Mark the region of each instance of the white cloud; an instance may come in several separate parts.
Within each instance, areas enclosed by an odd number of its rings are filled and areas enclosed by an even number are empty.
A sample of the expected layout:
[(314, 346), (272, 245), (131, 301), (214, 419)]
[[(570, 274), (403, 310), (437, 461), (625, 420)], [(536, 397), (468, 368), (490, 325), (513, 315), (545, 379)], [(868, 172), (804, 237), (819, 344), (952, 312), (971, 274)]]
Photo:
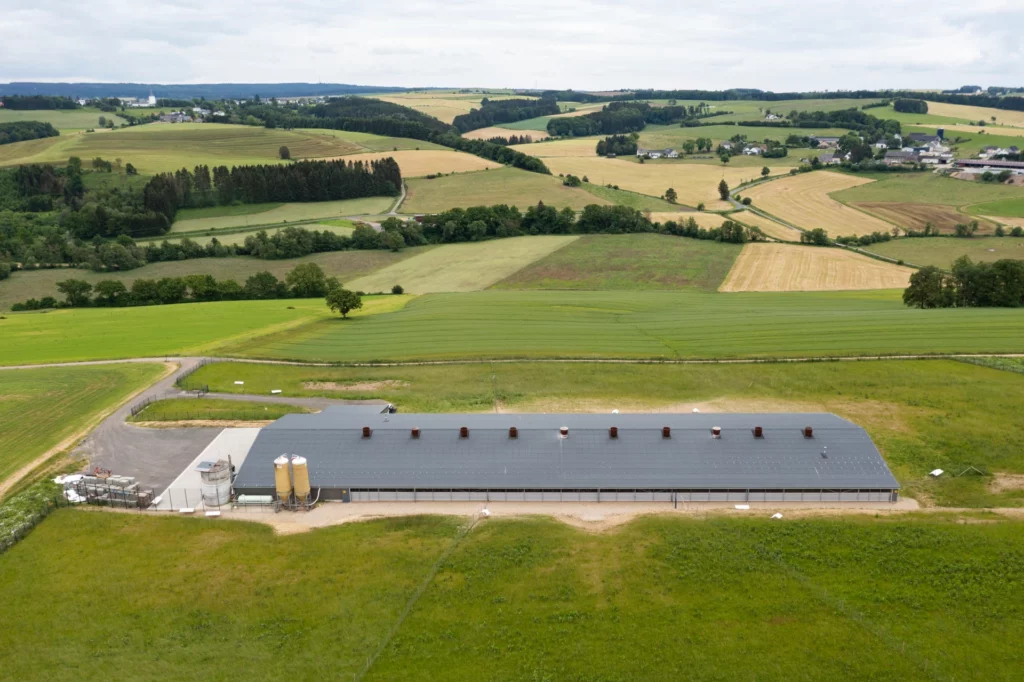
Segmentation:
[(154, 0), (70, 2), (66, 0), (5, 0), (0, 22), (0, 80), (74, 80), (154, 82), (277, 82), (313, 81), (412, 86), (572, 87), (577, 89), (758, 87), (775, 91), (899, 87), (951, 87), (966, 83), (1024, 85), (1024, 52), (1018, 39), (1024, 29), (1024, 4), (1016, 0), (932, 0), (882, 0), (798, 2), (794, 0), (679, 0), (487, 0), (483, 2), (407, 0), (380, 3), (328, 0)]

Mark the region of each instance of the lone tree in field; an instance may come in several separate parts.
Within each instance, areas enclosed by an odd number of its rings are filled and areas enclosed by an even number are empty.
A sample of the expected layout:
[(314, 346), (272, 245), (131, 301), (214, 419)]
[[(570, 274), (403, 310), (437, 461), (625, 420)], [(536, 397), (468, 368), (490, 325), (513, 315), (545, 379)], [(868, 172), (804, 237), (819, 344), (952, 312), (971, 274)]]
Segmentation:
[(279, 149), (279, 155), (280, 159), (285, 160), (289, 160), (291, 157), (289, 148), (286, 146), (281, 146)]
[(676, 203), (678, 197), (676, 191), (672, 188), (668, 188), (664, 194), (665, 200), (672, 204)]
[(729, 197), (730, 189), (727, 183), (724, 178), (720, 182), (718, 186), (718, 191), (722, 200), (727, 200)]
[(762, 178), (763, 178), (767, 177), (770, 173), (770, 169), (766, 166), (761, 168), (761, 174)]
[(325, 301), (332, 311), (341, 313), (343, 319), (347, 318), (347, 314), (352, 310), (361, 308), (362, 304), (361, 297), (354, 292), (343, 288), (337, 288), (328, 292)]

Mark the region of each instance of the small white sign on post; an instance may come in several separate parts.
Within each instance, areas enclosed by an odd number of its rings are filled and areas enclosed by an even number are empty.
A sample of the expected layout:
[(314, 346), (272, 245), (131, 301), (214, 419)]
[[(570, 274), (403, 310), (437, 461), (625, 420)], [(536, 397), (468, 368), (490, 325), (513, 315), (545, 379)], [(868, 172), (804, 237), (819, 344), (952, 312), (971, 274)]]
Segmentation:
[(937, 477), (941, 476), (944, 472), (944, 470), (940, 469), (935, 469), (930, 472), (929, 475), (933, 477)]
[(282, 390), (280, 389), (275, 389), (271, 390), (272, 395), (273, 394), (278, 394), (282, 393)]
[(244, 381), (234, 381), (234, 384), (237, 385), (244, 385)]

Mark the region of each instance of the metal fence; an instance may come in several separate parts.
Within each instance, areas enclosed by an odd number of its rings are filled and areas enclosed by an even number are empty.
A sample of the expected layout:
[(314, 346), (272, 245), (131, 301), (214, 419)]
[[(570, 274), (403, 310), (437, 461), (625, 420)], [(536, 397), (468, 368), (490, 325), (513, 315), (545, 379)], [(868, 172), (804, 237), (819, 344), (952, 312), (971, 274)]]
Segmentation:
[(209, 358), (202, 358), (195, 366), (184, 372), (175, 380), (175, 385), (186, 390), (195, 390), (188, 380), (196, 371), (216, 361), (216, 360)]

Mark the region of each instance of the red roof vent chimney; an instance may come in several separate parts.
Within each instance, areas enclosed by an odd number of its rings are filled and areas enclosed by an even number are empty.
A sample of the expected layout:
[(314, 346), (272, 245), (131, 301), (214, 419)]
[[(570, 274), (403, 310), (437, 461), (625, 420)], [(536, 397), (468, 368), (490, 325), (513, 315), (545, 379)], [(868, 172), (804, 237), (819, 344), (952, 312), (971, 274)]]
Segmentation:
[(805, 426), (803, 430), (803, 434), (805, 438), (812, 438), (813, 436), (813, 430), (811, 426)]
[(518, 431), (517, 427), (513, 426), (509, 428), (509, 438), (510, 438), (514, 439), (518, 437)]
[(469, 430), (468, 427), (462, 426), (464, 427), (460, 427), (459, 434), (460, 438), (468, 438), (469, 434)]
[(411, 429), (411, 437), (415, 439), (419, 438), (420, 436), (420, 429), (417, 427), (415, 427)]
[(717, 439), (721, 437), (721, 427), (717, 426), (713, 426), (715, 427), (712, 427), (712, 437)]
[(568, 427), (564, 426), (560, 427), (559, 432), (560, 437), (564, 438), (568, 438), (569, 431)]
[(614, 439), (618, 438), (618, 428), (615, 426), (611, 426), (609, 429), (609, 438)]
[(763, 438), (763, 430), (761, 426), (755, 426), (753, 430), (753, 434), (755, 438)]
[(662, 429), (662, 434), (663, 438), (670, 438), (671, 436), (671, 430), (669, 426), (664, 426)]
[(362, 427), (362, 437), (365, 438), (370, 438), (372, 432), (370, 427), (369, 426), (366, 426)]

